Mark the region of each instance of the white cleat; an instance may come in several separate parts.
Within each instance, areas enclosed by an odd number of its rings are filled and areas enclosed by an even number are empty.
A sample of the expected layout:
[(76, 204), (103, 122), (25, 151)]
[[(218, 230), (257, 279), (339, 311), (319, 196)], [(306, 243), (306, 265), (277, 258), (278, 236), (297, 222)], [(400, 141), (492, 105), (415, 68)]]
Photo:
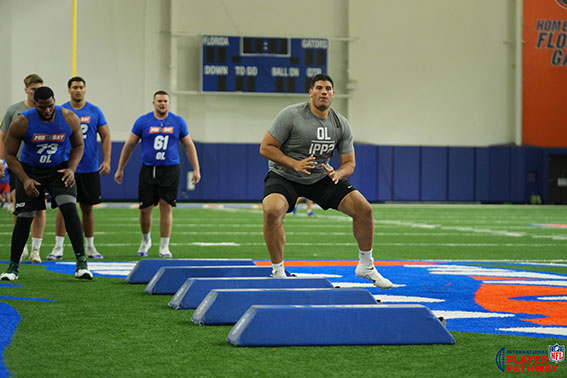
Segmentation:
[(150, 239), (149, 241), (145, 242), (146, 241), (142, 241), (138, 250), (138, 256), (144, 257), (148, 255), (148, 252), (150, 248), (152, 243)]
[(88, 269), (80, 269), (76, 271), (75, 276), (78, 279), (82, 279), (91, 280), (93, 279), (93, 275), (92, 274)]
[(27, 259), (28, 255), (29, 255), (29, 251), (28, 250), (27, 245), (24, 245), (24, 246), (20, 260), (20, 262), (21, 262), (26, 259)]
[(9, 273), (7, 272), (0, 274), (0, 280), (3, 281), (14, 281), (18, 279), (18, 275), (12, 272)]
[(173, 257), (171, 252), (167, 249), (168, 250), (161, 250), (160, 248), (159, 256), (163, 258), (171, 258)]
[(97, 259), (102, 259), (104, 258), (94, 247), (90, 247), (86, 249), (86, 254), (88, 258)]
[(29, 261), (34, 264), (38, 264), (42, 263), (42, 261), (39, 253), (39, 249), (35, 248), (32, 247), (31, 253), (30, 256)]
[(46, 259), (52, 261), (59, 260), (63, 258), (63, 247), (54, 247), (50, 254), (46, 257)]
[(274, 278), (288, 278), (285, 272), (286, 271), (280, 272), (282, 271), (278, 272), (273, 270), (271, 276)]
[(376, 287), (383, 289), (389, 289), (393, 287), (392, 282), (388, 279), (382, 276), (376, 269), (374, 265), (362, 265), (359, 263), (355, 270), (355, 274), (359, 277), (372, 281)]

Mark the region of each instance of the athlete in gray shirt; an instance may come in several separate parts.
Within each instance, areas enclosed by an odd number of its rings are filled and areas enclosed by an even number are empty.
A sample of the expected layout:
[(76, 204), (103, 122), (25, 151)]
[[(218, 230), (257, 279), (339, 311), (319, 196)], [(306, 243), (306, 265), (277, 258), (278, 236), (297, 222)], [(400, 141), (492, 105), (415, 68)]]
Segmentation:
[[(12, 122), (18, 115), (35, 106), (34, 97), (35, 90), (43, 85), (43, 80), (38, 74), (30, 74), (24, 78), (26, 100), (11, 105), (7, 110), (0, 125), (0, 161), (5, 158), (4, 143), (10, 126)], [(22, 259), (26, 259), (29, 255), (30, 262), (35, 263), (41, 263), (40, 251), (46, 220), (45, 210), (37, 210), (31, 227), (32, 239), (32, 251), (30, 255), (25, 245), (22, 255)], [(13, 207), (15, 210), (15, 193), (18, 180), (17, 176), (10, 171), (9, 165), (8, 170), (10, 174), (10, 184), (13, 202)], [(4, 177), (4, 166), (0, 163), (0, 177)], [(20, 157), (21, 145), (16, 157)], [(14, 223), (18, 217), (14, 216)]]
[(350, 126), (346, 118), (329, 108), (329, 115), (323, 119), (315, 115), (310, 109), (310, 102), (305, 102), (287, 107), (279, 113), (268, 132), (272, 137), (281, 142), (280, 151), (290, 158), (301, 161), (313, 155), (315, 164), (313, 168), (309, 170), (309, 174), (297, 171), (292, 167), (269, 160), (269, 166), (270, 170), (292, 181), (302, 184), (312, 184), (327, 176), (323, 164), (328, 165), (336, 148), (340, 156), (354, 152), (353, 141)]
[[(269, 171), (266, 177), (263, 197), (264, 225), (264, 237), (271, 260), (274, 278), (286, 278), (284, 263), (285, 230), (282, 222), (286, 214), (292, 211), (299, 196), (305, 197), (314, 201), (324, 210), (331, 208), (338, 210), (352, 217), (354, 237), (357, 241), (359, 250), (359, 262), (355, 271), (357, 276), (371, 280), (375, 286), (384, 289), (389, 289), (394, 285), (379, 273), (374, 266), (372, 254), (374, 234), (374, 222), (371, 206), (365, 198), (346, 178), (354, 172), (355, 164), (355, 154), (350, 126), (346, 118), (334, 111), (330, 106), (334, 96), (334, 86), (332, 78), (324, 73), (312, 77), (309, 90), (310, 102), (289, 106), (280, 112), (263, 138), (260, 148), (261, 155), (269, 160)], [(328, 164), (335, 150), (338, 150), (340, 165), (336, 170)]]

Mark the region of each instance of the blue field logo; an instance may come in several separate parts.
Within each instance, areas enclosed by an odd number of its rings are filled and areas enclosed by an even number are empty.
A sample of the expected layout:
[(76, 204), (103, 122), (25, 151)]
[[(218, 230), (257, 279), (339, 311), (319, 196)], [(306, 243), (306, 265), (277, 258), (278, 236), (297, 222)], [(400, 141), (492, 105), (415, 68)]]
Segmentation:
[(558, 363), (564, 361), (565, 357), (565, 346), (556, 344), (552, 346), (549, 346), (549, 361), (552, 362)]

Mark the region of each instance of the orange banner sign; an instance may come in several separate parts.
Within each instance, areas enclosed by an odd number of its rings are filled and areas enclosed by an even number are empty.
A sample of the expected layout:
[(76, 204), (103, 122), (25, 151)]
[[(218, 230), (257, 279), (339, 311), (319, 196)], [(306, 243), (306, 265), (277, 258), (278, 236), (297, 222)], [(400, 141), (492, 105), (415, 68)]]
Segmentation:
[(549, 147), (567, 147), (567, 0), (524, 0), (523, 55), (523, 144)]

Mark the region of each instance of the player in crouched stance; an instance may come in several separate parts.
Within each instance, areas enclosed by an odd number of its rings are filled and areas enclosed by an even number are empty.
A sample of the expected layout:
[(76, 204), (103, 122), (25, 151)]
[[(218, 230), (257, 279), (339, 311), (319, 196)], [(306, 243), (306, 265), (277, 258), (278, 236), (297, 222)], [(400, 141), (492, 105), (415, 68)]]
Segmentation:
[[(94, 275), (89, 271), (85, 253), (80, 219), (76, 207), (76, 190), (74, 174), (83, 153), (83, 139), (79, 119), (74, 113), (55, 104), (53, 91), (47, 87), (40, 87), (34, 92), (35, 107), (19, 115), (11, 124), (6, 140), (6, 160), (12, 171), (19, 179), (16, 189), (16, 205), (15, 214), (17, 218), (12, 235), (10, 261), (7, 271), (0, 275), (0, 280), (11, 281), (18, 279), (20, 259), (24, 245), (28, 238), (32, 221), (36, 211), (45, 209), (45, 190), (51, 194), (54, 204), (60, 208), (77, 259), (75, 277), (81, 279), (92, 279)], [(71, 148), (68, 161), (65, 161), (67, 140), (70, 142)], [(20, 161), (16, 157), (19, 147), (23, 143)]]
[[(277, 278), (286, 278), (284, 263), (285, 230), (282, 222), (287, 212), (292, 212), (299, 195), (315, 201), (324, 211), (330, 208), (336, 209), (350, 216), (353, 220), (353, 232), (359, 248), (359, 262), (355, 272), (357, 276), (371, 280), (377, 288), (388, 289), (393, 286), (390, 280), (379, 274), (374, 265), (372, 254), (374, 231), (374, 222), (371, 206), (365, 198), (346, 178), (354, 172), (355, 164), (355, 156), (350, 126), (346, 118), (334, 111), (330, 106), (334, 95), (334, 85), (331, 77), (325, 74), (319, 74), (312, 78), (309, 91), (310, 101), (290, 106), (280, 112), (263, 138), (260, 148), (261, 155), (269, 160), (269, 171), (265, 179), (263, 202), (264, 221), (263, 228), (266, 245), (272, 262), (273, 276)], [(336, 170), (328, 164), (336, 148), (339, 154), (340, 166)]]

